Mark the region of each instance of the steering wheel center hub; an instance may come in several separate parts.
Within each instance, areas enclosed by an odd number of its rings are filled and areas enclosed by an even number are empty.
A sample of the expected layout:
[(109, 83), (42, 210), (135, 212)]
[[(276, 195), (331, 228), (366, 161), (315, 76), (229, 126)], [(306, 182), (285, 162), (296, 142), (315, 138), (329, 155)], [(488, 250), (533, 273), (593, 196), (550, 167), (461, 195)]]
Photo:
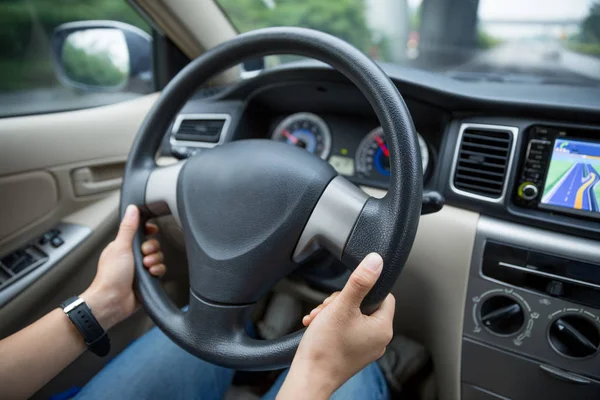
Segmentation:
[(336, 174), (329, 164), (301, 149), (268, 140), (250, 140), (234, 142), (206, 151), (188, 160), (180, 175), (177, 191), (178, 205), (188, 248), (196, 262), (190, 269), (190, 281), (192, 289), (198, 296), (213, 302), (232, 304), (246, 304), (258, 300), (271, 285), (293, 269), (292, 254), (304, 227), (314, 207), (325, 188)]

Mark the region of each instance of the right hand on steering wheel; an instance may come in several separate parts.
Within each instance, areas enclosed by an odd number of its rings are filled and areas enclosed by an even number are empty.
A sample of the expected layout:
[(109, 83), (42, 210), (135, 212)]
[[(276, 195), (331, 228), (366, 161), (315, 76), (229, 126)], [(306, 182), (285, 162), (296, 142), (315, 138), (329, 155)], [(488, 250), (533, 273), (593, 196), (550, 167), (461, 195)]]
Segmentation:
[(352, 274), (342, 291), (334, 293), (308, 315), (304, 317), (303, 322), (308, 328), (303, 337), (293, 361), (289, 374), (277, 398), (309, 398), (314, 399), (327, 398), (345, 382), (367, 365), (382, 356), (393, 335), (393, 319), (395, 307), (395, 298), (390, 293), (378, 310), (371, 315), (363, 315), (360, 309), (361, 302), (380, 276), (383, 266), (383, 260), (377, 253), (370, 253), (360, 264)]

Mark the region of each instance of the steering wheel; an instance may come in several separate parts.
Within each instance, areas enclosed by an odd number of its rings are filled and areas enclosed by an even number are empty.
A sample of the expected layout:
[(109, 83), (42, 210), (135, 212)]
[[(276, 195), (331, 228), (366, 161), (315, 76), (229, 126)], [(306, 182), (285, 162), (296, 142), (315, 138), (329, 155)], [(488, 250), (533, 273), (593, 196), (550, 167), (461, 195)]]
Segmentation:
[[(406, 261), (416, 234), (422, 203), (422, 172), (418, 142), (412, 119), (398, 90), (381, 69), (360, 51), (336, 37), (317, 31), (299, 28), (269, 28), (243, 34), (208, 51), (185, 67), (166, 87), (144, 121), (133, 143), (125, 169), (120, 208), (121, 216), (128, 204), (137, 204), (146, 218), (172, 213), (182, 227), (189, 267), (190, 285), (189, 309), (185, 312), (178, 309), (154, 277), (143, 268), (141, 249), (143, 230), (138, 231), (133, 244), (136, 276), (135, 290), (148, 315), (175, 343), (194, 355), (212, 363), (239, 370), (265, 370), (282, 368), (290, 364), (302, 336), (303, 330), (272, 340), (257, 340), (247, 334), (246, 327), (253, 305), (278, 281), (292, 272), (301, 260), (317, 248), (324, 247), (353, 270), (369, 252), (377, 252), (384, 258), (384, 268), (378, 282), (365, 299), (361, 310), (372, 313), (389, 293)], [(297, 147), (265, 139), (234, 141), (202, 152), (176, 164), (164, 167), (156, 166), (155, 156), (165, 131), (187, 99), (210, 77), (249, 58), (275, 54), (293, 54), (324, 61), (352, 81), (370, 102), (385, 132), (391, 160), (391, 178), (388, 193), (381, 199), (371, 198), (336, 172), (328, 163)]]

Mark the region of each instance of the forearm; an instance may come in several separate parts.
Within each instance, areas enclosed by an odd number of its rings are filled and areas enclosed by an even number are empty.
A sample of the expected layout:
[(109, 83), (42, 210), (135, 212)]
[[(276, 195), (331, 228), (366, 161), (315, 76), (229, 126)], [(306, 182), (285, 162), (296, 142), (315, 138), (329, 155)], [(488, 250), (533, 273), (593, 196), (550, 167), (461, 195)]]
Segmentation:
[(4, 398), (27, 398), (32, 395), (86, 350), (86, 346), (81, 335), (61, 309), (55, 309), (36, 322), (0, 342), (0, 384)]
[[(57, 308), (27, 327), (0, 341), (0, 386), (3, 398), (28, 398), (41, 388), (55, 376), (80, 356), (86, 349), (83, 337), (67, 316), (61, 309)], [(87, 291), (79, 297), (85, 300), (102, 327), (107, 331), (113, 324), (112, 320), (115, 314), (113, 302), (107, 294)]]

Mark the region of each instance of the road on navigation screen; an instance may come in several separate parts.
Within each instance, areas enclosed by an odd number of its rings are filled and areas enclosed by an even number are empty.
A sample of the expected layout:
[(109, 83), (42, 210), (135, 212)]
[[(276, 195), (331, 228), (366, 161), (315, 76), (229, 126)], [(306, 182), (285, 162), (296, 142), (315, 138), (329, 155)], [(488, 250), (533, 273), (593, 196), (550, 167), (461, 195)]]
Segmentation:
[(599, 211), (599, 201), (593, 189), (600, 179), (600, 175), (593, 165), (586, 163), (580, 163), (578, 162), (567, 172), (548, 194), (544, 196), (543, 202), (547, 204), (595, 212)]

